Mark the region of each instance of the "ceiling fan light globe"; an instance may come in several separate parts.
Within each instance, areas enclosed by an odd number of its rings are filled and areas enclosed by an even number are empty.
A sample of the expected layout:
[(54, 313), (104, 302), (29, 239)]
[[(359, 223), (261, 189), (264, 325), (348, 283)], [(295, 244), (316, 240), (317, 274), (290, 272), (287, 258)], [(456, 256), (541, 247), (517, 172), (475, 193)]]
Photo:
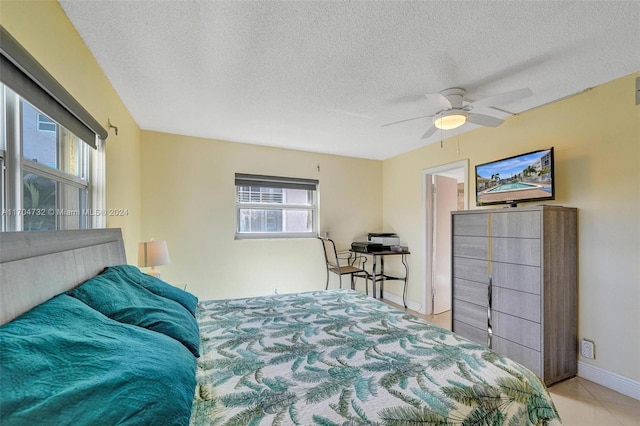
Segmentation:
[(465, 124), (467, 118), (467, 114), (455, 113), (450, 114), (444, 114), (437, 116), (434, 120), (434, 126), (439, 129), (445, 130), (449, 130), (457, 128)]

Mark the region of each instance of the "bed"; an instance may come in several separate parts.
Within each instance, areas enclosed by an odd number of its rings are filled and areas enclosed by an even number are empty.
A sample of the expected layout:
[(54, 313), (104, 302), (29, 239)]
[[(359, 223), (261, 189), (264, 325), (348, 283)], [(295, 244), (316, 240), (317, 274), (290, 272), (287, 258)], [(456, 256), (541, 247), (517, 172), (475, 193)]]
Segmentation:
[(559, 416), (544, 385), (533, 373), (516, 363), (452, 333), (352, 290), (319, 291), (241, 299), (200, 301), (194, 296), (126, 265), (120, 230), (101, 230), (0, 234), (0, 377), (0, 423), (4, 425), (45, 423), (61, 424), (304, 425), (429, 425), (481, 424), (504, 425), (560, 424)]

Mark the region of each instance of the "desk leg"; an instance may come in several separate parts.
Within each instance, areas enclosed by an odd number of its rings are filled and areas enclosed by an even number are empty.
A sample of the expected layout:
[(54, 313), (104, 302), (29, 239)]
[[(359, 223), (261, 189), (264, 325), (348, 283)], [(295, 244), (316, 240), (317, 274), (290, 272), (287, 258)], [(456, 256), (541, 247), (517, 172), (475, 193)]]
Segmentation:
[(406, 300), (406, 296), (408, 281), (408, 274), (409, 270), (408, 265), (406, 261), (406, 255), (402, 253), (402, 262), (405, 268), (404, 288), (403, 291), (403, 303), (405, 310), (407, 307)]
[(383, 299), (384, 283), (385, 278), (384, 271), (384, 256), (380, 256), (380, 262), (381, 266), (380, 273), (381, 280), (380, 285), (380, 299)]
[(377, 256), (373, 255), (372, 256), (372, 261), (373, 259), (372, 267), (372, 271), (371, 275), (372, 277), (373, 297), (374, 299), (377, 298), (376, 286), (377, 280), (376, 274), (377, 264)]

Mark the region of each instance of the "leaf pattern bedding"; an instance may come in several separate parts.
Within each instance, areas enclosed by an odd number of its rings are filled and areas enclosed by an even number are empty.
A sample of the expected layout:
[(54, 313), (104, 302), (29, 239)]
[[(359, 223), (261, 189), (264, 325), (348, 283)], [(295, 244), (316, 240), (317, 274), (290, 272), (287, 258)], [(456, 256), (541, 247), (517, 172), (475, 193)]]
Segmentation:
[(201, 335), (201, 356), (198, 361), (196, 390), (191, 419), (192, 425), (481, 425), (501, 425), (560, 424), (559, 416), (545, 387), (537, 377), (523, 366), (452, 333), (362, 294), (351, 290), (333, 290), (242, 299), (205, 301), (200, 303), (197, 314)]

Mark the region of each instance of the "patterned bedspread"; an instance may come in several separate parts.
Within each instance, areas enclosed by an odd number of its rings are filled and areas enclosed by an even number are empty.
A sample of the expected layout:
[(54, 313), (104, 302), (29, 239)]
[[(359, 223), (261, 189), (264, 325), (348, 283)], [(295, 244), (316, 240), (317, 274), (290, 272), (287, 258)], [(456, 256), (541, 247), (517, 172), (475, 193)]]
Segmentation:
[(357, 292), (349, 290), (333, 290), (252, 298), (201, 302), (197, 314), (201, 335), (201, 356), (198, 361), (197, 386), (191, 421), (192, 425), (492, 425), (560, 424), (559, 416), (545, 387), (532, 372), (512, 361), (454, 334)]

